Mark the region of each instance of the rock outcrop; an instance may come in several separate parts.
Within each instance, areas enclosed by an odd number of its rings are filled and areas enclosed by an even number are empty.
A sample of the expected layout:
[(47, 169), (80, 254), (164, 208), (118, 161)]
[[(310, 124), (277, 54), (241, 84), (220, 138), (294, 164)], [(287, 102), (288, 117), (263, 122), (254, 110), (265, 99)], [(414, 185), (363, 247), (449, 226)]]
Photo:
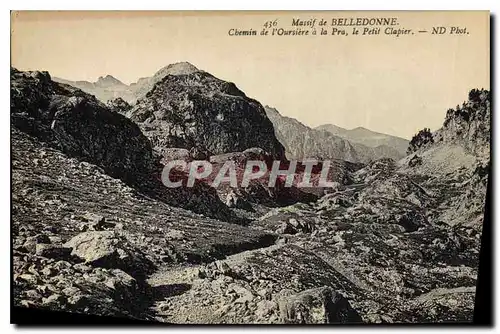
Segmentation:
[(106, 104), (108, 108), (112, 111), (123, 114), (126, 114), (132, 107), (132, 106), (120, 97), (119, 97), (112, 100), (108, 100)]
[(59, 149), (70, 156), (81, 158), (102, 168), (111, 175), (133, 183), (139, 178), (152, 173), (153, 159), (151, 144), (141, 131), (137, 125), (122, 115), (112, 112), (94, 97), (78, 89), (65, 85), (53, 82), (48, 72), (21, 72), (11, 68), (11, 121), (14, 126), (29, 134), (33, 135)]
[(213, 155), (234, 152), (240, 152), (250, 148), (257, 147), (262, 149), (278, 159), (284, 158), (284, 148), (274, 135), (273, 125), (266, 116), (264, 109), (256, 100), (249, 98), (232, 83), (221, 80), (205, 72), (198, 71), (187, 74), (168, 75), (154, 85), (144, 98), (140, 99), (127, 114), (129, 118), (140, 124), (145, 134), (151, 141), (154, 147), (160, 152), (168, 148), (181, 148), (190, 149), (194, 147)]
[(78, 81), (73, 81), (55, 77), (52, 79), (56, 82), (69, 85), (78, 88), (87, 93), (93, 95), (102, 102), (107, 103), (107, 101), (121, 98), (128, 103), (134, 103), (140, 98), (144, 97), (153, 87), (157, 82), (162, 80), (166, 75), (180, 75), (193, 73), (200, 71), (193, 65), (186, 62), (171, 64), (164, 67), (157, 71), (153, 76), (140, 78), (138, 81), (127, 85), (110, 75), (102, 76), (95, 82), (91, 82), (82, 80)]
[(276, 238), (274, 234), (209, 218), (204, 215), (170, 205), (156, 198), (144, 195), (120, 180), (107, 175), (102, 168), (68, 156), (33, 137), (13, 127), (12, 136), (12, 221), (14, 288), (14, 305), (19, 306), (41, 308), (90, 314), (153, 319), (149, 308), (161, 294), (161, 288), (153, 288), (145, 281), (152, 269), (167, 266), (189, 265), (211, 262), (237, 252), (272, 245)]

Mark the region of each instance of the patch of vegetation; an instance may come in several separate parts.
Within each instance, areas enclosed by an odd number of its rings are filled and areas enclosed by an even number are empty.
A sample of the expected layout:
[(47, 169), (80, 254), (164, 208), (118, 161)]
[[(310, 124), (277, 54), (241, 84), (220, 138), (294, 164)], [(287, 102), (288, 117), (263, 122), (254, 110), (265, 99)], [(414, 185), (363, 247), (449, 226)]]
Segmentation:
[(410, 154), (416, 151), (420, 148), (430, 143), (434, 143), (433, 135), (432, 134), (429, 128), (423, 128), (425, 129), (419, 131), (416, 135), (414, 135), (409, 144), (409, 146), (407, 150), (407, 154)]

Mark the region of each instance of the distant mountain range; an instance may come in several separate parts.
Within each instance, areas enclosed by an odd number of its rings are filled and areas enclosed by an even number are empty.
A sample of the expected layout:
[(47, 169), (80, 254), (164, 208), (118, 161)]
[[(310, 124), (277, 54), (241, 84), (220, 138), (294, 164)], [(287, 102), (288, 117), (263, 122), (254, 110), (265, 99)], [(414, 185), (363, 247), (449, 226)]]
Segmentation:
[(327, 124), (316, 127), (315, 129), (318, 130), (326, 131), (334, 135), (348, 140), (351, 142), (358, 143), (369, 147), (386, 146), (396, 149), (399, 152), (404, 155), (408, 146), (409, 141), (402, 138), (390, 135), (369, 130), (363, 127), (357, 127), (350, 130), (331, 124)]
[(101, 101), (105, 102), (119, 97), (130, 103), (134, 103), (152, 89), (154, 85), (168, 75), (173, 75), (188, 74), (199, 71), (196, 67), (189, 63), (185, 62), (181, 62), (179, 63), (171, 64), (162, 68), (151, 77), (140, 78), (137, 82), (127, 85), (110, 75), (104, 77), (100, 76), (96, 82), (82, 81), (73, 81), (56, 77), (53, 77), (53, 81), (71, 85), (97, 97)]
[[(409, 142), (405, 139), (371, 131), (364, 128), (357, 128), (349, 130), (330, 124), (323, 125), (313, 129), (292, 118), (283, 116), (274, 108), (266, 106), (265, 110), (268, 117), (274, 125), (276, 136), (286, 149), (286, 154), (289, 159), (315, 158), (322, 159), (339, 159), (354, 162), (366, 162), (380, 158), (388, 157), (397, 160), (404, 157)], [(154, 94), (154, 86), (163, 80), (169, 75), (176, 76), (197, 73), (205, 73), (186, 61), (164, 66), (152, 76), (141, 78), (135, 83), (127, 85), (110, 75), (100, 76), (96, 82), (82, 81), (72, 81), (60, 78), (54, 77), (54, 81), (73, 86), (95, 96), (103, 102), (120, 98), (133, 105), (147, 94)]]
[(354, 162), (366, 162), (385, 157), (397, 160), (405, 156), (405, 152), (408, 145), (408, 141), (404, 139), (374, 132), (363, 128), (357, 128), (352, 130), (348, 130), (331, 124), (318, 127), (313, 129), (305, 125), (293, 118), (283, 116), (274, 108), (267, 106), (265, 108), (267, 115), (274, 125), (277, 138), (285, 147), (287, 158), (292, 159), (314, 158), (321, 159), (339, 159)]

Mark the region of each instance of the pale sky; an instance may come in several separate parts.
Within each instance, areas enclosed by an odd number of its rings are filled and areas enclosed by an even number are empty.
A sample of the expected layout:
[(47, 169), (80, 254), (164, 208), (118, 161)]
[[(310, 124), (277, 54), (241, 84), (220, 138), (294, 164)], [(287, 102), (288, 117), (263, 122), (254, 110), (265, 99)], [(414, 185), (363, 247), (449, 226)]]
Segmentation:
[[(166, 65), (184, 60), (222, 79), (233, 82), (249, 96), (266, 105), (274, 106), (284, 115), (293, 117), (310, 126), (330, 123), (347, 128), (361, 126), (377, 131), (409, 138), (422, 127), (436, 129), (441, 126), (447, 109), (463, 103), (470, 88), (489, 88), (490, 77), (489, 12), (354, 12), (213, 12), (209, 13), (191, 12), (17, 12), (12, 15), (12, 65), (21, 70), (47, 70), (51, 75), (67, 79), (95, 81), (98, 77), (110, 74), (128, 84), (142, 77), (150, 76)], [(265, 21), (278, 18), (279, 27), (289, 28), (293, 18), (307, 19), (312, 18), (325, 18), (329, 24), (332, 18), (383, 17), (397, 17), (400, 28), (414, 29), (416, 35), (395, 37), (382, 34), (373, 36), (227, 36), (231, 28), (260, 30)], [(442, 35), (420, 34), (418, 30), (431, 30), (433, 26), (454, 26), (467, 27), (468, 35)], [(349, 33), (353, 27), (345, 27)]]

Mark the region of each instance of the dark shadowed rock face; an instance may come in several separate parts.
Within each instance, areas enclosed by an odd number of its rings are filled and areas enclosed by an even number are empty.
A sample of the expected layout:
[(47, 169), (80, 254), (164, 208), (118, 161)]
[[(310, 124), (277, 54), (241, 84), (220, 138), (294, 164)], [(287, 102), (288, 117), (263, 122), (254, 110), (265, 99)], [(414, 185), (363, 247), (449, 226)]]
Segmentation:
[(148, 140), (142, 133), (138, 126), (122, 115), (111, 111), (94, 97), (70, 86), (53, 82), (48, 72), (22, 72), (11, 69), (11, 121), (14, 126), (60, 149), (68, 155), (80, 158), (104, 168), (110, 175), (129, 181), (135, 181), (142, 174), (147, 175), (151, 170), (153, 158), (151, 146)]
[(160, 81), (141, 99), (127, 115), (133, 120), (141, 125), (145, 133), (150, 139), (155, 149), (161, 152), (166, 148), (176, 147), (189, 149), (194, 147), (212, 154), (219, 154), (233, 152), (240, 152), (253, 147), (259, 147), (278, 159), (284, 157), (284, 148), (275, 137), (273, 126), (260, 103), (248, 97), (232, 83), (221, 80), (205, 72), (198, 71), (193, 73), (176, 75), (168, 75)]
[(354, 162), (360, 161), (360, 158), (352, 145), (348, 141), (330, 134), (326, 132), (313, 130), (295, 119), (283, 116), (274, 108), (266, 106), (265, 109), (267, 115), (273, 124), (275, 131), (277, 137), (285, 147), (286, 153), (288, 159), (304, 159), (308, 158), (325, 159), (334, 158)]

